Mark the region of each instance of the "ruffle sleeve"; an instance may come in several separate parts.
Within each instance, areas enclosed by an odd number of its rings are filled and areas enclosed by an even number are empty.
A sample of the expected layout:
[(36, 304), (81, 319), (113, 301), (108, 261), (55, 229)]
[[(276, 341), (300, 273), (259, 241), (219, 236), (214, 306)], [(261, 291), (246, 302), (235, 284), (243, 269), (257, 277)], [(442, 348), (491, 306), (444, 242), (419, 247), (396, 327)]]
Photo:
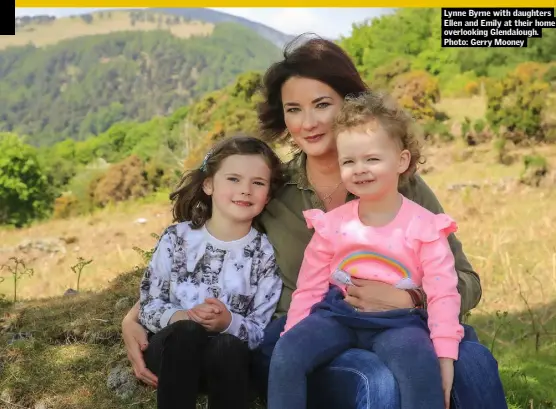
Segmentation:
[(423, 243), (431, 243), (443, 237), (447, 237), (449, 234), (457, 232), (458, 228), (457, 223), (449, 216), (445, 214), (433, 214), (428, 216), (420, 215), (413, 218), (408, 228), (406, 235), (410, 241), (416, 240)]
[(326, 213), (319, 209), (311, 209), (302, 212), (305, 218), (308, 229), (314, 229), (316, 233), (323, 237), (327, 237), (328, 225), (326, 219), (325, 221)]

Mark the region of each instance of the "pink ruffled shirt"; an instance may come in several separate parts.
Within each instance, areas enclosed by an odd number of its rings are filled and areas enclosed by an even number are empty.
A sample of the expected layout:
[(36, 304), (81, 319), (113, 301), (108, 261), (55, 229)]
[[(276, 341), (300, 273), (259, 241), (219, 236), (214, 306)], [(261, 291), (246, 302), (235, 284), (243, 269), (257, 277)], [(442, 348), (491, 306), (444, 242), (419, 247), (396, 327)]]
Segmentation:
[(359, 200), (353, 200), (326, 213), (318, 209), (307, 210), (304, 214), (309, 228), (314, 228), (315, 232), (306, 250), (297, 283), (297, 288), (293, 295), (284, 332), (290, 329), (308, 315), (312, 306), (323, 299), (330, 282), (337, 284), (330, 276), (336, 271), (341, 269), (354, 277), (389, 283), (401, 289), (422, 287), (427, 295), (428, 324), (432, 341), (438, 357), (458, 359), (459, 344), (464, 332), (459, 320), (461, 298), (457, 289), (458, 277), (454, 266), (455, 262), (447, 238), (450, 233), (457, 231), (455, 220), (444, 214), (435, 214), (403, 196), (403, 202), (398, 214), (389, 224), (379, 227), (366, 226), (360, 220), (358, 214)]

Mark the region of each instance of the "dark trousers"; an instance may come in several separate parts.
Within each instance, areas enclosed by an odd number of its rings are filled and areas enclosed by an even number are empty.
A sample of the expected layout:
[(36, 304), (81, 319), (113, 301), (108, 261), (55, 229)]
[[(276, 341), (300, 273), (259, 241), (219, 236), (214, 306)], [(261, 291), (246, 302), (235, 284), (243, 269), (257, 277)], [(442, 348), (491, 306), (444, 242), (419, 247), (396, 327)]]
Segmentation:
[(160, 330), (150, 338), (148, 347), (144, 354), (147, 367), (158, 376), (157, 409), (195, 409), (198, 392), (206, 392), (209, 399), (209, 409), (248, 409), (250, 404), (249, 387), (249, 361), (250, 353), (247, 345), (236, 337), (228, 334), (215, 334), (207, 332), (201, 325), (193, 321), (178, 321)]

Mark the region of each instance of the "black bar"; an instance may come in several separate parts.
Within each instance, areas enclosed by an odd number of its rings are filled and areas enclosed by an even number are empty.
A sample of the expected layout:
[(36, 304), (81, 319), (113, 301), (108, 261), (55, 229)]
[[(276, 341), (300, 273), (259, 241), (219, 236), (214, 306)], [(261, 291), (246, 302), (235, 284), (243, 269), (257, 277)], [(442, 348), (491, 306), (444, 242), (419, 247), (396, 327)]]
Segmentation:
[(0, 20), (0, 35), (15, 35), (15, 0), (11, 1), (9, 0), (5, 0), (4, 7), (2, 7), (0, 12), (3, 16), (2, 20)]

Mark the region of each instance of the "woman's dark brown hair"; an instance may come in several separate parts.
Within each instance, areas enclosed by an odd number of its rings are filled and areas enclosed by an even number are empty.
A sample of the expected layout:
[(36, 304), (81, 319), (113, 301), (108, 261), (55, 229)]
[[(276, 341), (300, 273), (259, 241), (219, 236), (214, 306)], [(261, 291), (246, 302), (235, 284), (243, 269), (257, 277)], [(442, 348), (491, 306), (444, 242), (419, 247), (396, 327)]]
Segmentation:
[(271, 143), (282, 142), (287, 138), (285, 134), (286, 126), (284, 120), (284, 115), (281, 94), (282, 85), (291, 77), (303, 77), (317, 80), (325, 83), (333, 89), (343, 98), (350, 94), (358, 94), (368, 89), (358, 72), (353, 62), (344, 50), (332, 41), (316, 37), (308, 40), (299, 45), (303, 35), (290, 42), (285, 48), (282, 60), (271, 65), (264, 75), (262, 87), (264, 100), (258, 105), (258, 114), (262, 138)]
[(271, 198), (282, 185), (284, 180), (281, 161), (274, 151), (264, 142), (257, 138), (244, 135), (237, 135), (218, 142), (207, 154), (203, 162), (199, 168), (185, 173), (180, 181), (176, 190), (170, 194), (170, 198), (173, 202), (173, 219), (178, 222), (190, 221), (193, 228), (201, 228), (212, 215), (212, 199), (203, 190), (203, 184), (206, 179), (214, 176), (219, 169), (223, 160), (232, 155), (261, 155), (265, 160), (271, 171), (270, 189), (269, 194)]

